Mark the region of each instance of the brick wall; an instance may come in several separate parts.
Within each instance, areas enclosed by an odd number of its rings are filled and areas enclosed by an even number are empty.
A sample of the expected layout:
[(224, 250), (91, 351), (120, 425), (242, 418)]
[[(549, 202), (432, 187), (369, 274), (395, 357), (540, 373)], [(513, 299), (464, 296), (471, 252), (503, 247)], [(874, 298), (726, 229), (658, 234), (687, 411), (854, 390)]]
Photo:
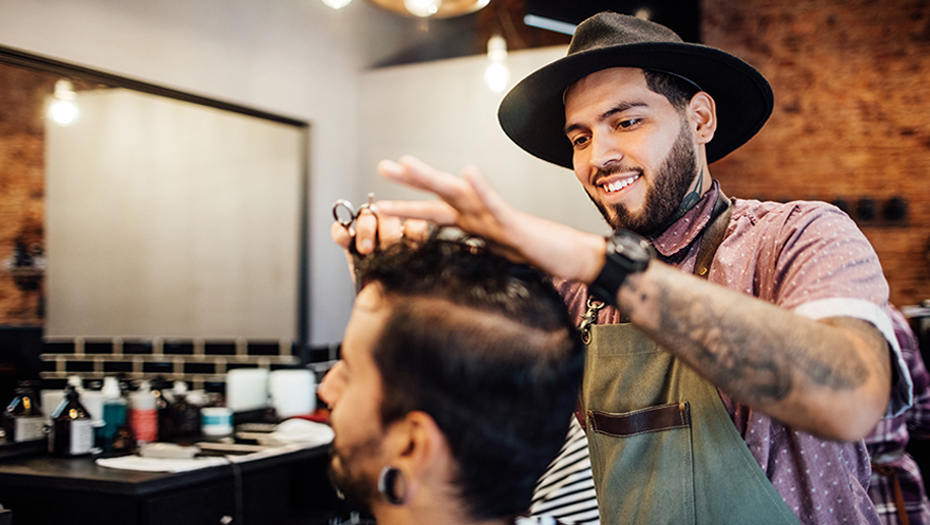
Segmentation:
[(42, 279), (37, 273), (21, 272), (17, 275), (7, 269), (4, 264), (13, 256), (15, 247), (19, 245), (26, 252), (36, 256), (42, 252), (44, 240), (44, 116), (41, 111), (45, 95), (53, 92), (54, 77), (0, 65), (0, 326), (41, 326), (43, 322)]
[[(726, 193), (746, 198), (844, 200), (878, 253), (891, 288), (891, 301), (901, 307), (930, 298), (930, 260), (927, 255), (930, 238), (930, 3), (923, 0), (800, 0), (789, 3), (767, 0), (703, 0), (703, 43), (730, 51), (758, 68), (771, 81), (775, 95), (775, 111), (760, 134), (739, 150), (711, 167)], [(901, 220), (890, 220), (881, 215), (887, 203), (896, 195), (907, 200), (907, 215)], [(873, 199), (875, 215), (871, 220), (857, 214), (857, 205), (863, 196)]]

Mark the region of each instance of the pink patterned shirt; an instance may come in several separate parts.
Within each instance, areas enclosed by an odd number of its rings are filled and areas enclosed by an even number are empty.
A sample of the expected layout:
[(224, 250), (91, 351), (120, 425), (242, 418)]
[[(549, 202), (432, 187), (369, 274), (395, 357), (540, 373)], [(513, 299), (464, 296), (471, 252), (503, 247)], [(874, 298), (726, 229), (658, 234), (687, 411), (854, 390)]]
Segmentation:
[[(724, 240), (719, 247), (708, 276), (708, 281), (751, 295), (810, 318), (845, 316), (866, 320), (881, 329), (892, 348), (895, 384), (888, 414), (901, 413), (911, 402), (910, 380), (889, 318), (887, 286), (875, 251), (853, 221), (839, 209), (826, 203), (800, 201), (781, 203), (734, 199), (733, 211)], [(870, 475), (869, 457), (863, 442), (847, 443), (829, 442), (792, 429), (720, 392), (721, 398), (750, 451), (802, 524), (878, 524), (877, 517), (866, 492)], [(695, 264), (699, 242), (694, 242), (708, 223), (719, 189), (717, 181), (694, 208), (651, 242), (665, 261), (690, 274)], [(556, 284), (574, 317), (585, 313), (586, 286), (558, 280)], [(618, 311), (608, 307), (600, 311), (599, 324), (620, 322)]]

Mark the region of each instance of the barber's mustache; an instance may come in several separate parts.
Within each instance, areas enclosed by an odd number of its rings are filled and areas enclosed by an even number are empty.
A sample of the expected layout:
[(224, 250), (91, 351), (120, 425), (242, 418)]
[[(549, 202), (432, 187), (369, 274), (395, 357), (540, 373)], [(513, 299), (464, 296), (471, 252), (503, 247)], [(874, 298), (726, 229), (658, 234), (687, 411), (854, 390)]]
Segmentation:
[(643, 175), (644, 171), (641, 167), (622, 164), (612, 164), (606, 168), (598, 169), (592, 180), (592, 185), (599, 185), (602, 179), (609, 177), (618, 173), (627, 173), (634, 172), (641, 176)]

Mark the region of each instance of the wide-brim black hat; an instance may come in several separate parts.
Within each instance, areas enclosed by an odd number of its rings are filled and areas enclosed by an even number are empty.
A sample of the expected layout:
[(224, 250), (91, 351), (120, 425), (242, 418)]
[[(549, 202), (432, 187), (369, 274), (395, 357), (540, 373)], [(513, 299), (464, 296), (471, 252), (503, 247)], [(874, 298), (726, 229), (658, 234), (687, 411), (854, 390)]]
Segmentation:
[(567, 56), (539, 69), (522, 80), (505, 96), (499, 108), (498, 118), (506, 134), (518, 145), (535, 157), (572, 169), (573, 150), (563, 131), (565, 123), (563, 93), (569, 86), (589, 74), (612, 67), (633, 67), (671, 73), (691, 81), (715, 99), (718, 123), (714, 137), (706, 146), (707, 162), (714, 162), (741, 146), (758, 132), (770, 116), (773, 108), (773, 94), (769, 83), (756, 69), (737, 57), (712, 47), (684, 42), (671, 30), (661, 25), (631, 16), (610, 12), (603, 12), (589, 18), (578, 26), (569, 46)]

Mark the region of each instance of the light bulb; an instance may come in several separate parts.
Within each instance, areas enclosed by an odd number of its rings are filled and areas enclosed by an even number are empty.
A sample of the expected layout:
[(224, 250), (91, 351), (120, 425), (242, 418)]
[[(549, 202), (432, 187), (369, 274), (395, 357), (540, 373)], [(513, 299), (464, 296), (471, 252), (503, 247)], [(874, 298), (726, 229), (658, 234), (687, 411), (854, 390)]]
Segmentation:
[(501, 92), (505, 90), (509, 81), (509, 70), (505, 63), (489, 63), (485, 71), (484, 77), (486, 83), (491, 90), (495, 92)]
[(419, 17), (428, 17), (436, 14), (439, 10), (442, 4), (442, 0), (404, 0), (404, 7), (412, 14)]
[(324, 4), (334, 9), (340, 9), (350, 4), (352, 0), (321, 0)]
[(509, 69), (507, 65), (507, 46), (506, 41), (501, 35), (493, 35), (489, 40), (487, 45), (488, 61), (484, 76), (486, 83), (491, 90), (495, 92), (501, 92), (505, 90), (509, 82)]
[(488, 39), (487, 49), (488, 59), (493, 62), (504, 62), (507, 58), (507, 47), (506, 40), (501, 35), (494, 35)]
[(55, 122), (66, 127), (76, 121), (79, 116), (79, 109), (75, 101), (76, 97), (73, 87), (70, 81), (66, 80), (60, 80), (56, 82), (54, 96), (55, 100), (48, 108), (48, 117)]

